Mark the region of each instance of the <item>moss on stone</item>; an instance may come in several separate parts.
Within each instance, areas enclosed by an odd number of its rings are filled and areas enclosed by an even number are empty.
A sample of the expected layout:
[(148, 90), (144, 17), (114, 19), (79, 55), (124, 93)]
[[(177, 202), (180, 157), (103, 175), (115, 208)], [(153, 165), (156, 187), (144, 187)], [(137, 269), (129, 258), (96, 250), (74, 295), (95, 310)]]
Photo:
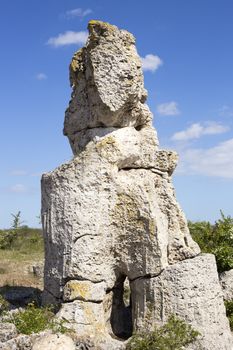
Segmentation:
[(80, 283), (77, 281), (69, 281), (68, 283), (67, 281), (66, 288), (67, 294), (69, 294), (69, 298), (70, 300), (79, 299), (87, 300), (89, 297), (90, 292), (89, 289), (88, 285), (82, 282)]
[(115, 138), (116, 137), (110, 136), (105, 137), (96, 144), (96, 149), (100, 156), (104, 158), (111, 163), (115, 163), (116, 161), (120, 156), (120, 150), (117, 142)]
[(82, 48), (75, 52), (75, 53), (72, 58), (69, 68), (70, 76), (70, 82), (71, 86), (73, 86), (77, 85), (77, 73), (83, 70), (83, 63), (82, 58), (83, 50)]
[(92, 35), (96, 36), (96, 34), (100, 34), (101, 35), (105, 32), (112, 32), (116, 31), (116, 26), (112, 25), (107, 22), (103, 22), (98, 20), (90, 20), (88, 24), (88, 28), (90, 35)]

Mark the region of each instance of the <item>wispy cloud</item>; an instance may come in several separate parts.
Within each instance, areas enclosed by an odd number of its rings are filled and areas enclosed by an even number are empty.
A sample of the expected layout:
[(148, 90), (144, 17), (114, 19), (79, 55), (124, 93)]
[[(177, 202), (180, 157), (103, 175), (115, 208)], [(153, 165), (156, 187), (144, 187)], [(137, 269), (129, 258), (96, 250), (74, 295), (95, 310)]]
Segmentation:
[(63, 46), (76, 44), (77, 45), (81, 45), (85, 44), (87, 39), (88, 35), (87, 31), (73, 32), (75, 31), (66, 31), (65, 33), (61, 33), (56, 37), (51, 37), (47, 42), (47, 44), (53, 47), (59, 47)]
[(226, 178), (233, 179), (233, 138), (228, 140), (220, 143), (216, 146), (211, 148), (205, 149), (191, 148), (180, 152), (180, 160), (178, 168), (178, 173), (189, 174), (187, 175), (194, 174)]
[(9, 192), (14, 193), (26, 193), (28, 191), (27, 187), (22, 184), (16, 184), (14, 185), (9, 188)]
[(141, 57), (142, 65), (142, 67), (144, 71), (148, 71), (155, 72), (163, 63), (163, 61), (158, 56), (151, 54), (149, 54), (144, 57)]
[(233, 108), (227, 105), (223, 105), (219, 110), (219, 115), (223, 117), (233, 117)]
[(67, 11), (66, 12), (66, 17), (69, 18), (79, 17), (82, 18), (92, 13), (93, 11), (90, 9), (85, 9), (85, 10), (81, 8), (77, 8)]
[(42, 80), (46, 80), (48, 78), (46, 74), (44, 73), (39, 73), (36, 75), (36, 79), (40, 81)]
[(23, 176), (28, 175), (28, 172), (24, 170), (14, 170), (10, 172), (10, 175), (13, 176)]
[(164, 103), (157, 106), (157, 111), (160, 115), (169, 116), (179, 115), (180, 114), (180, 110), (179, 110), (177, 102), (173, 101), (165, 103)]
[(230, 128), (219, 123), (213, 122), (208, 122), (204, 124), (206, 125), (202, 125), (199, 123), (195, 123), (193, 124), (185, 130), (178, 132), (173, 135), (171, 139), (175, 141), (188, 141), (193, 139), (197, 139), (205, 135), (211, 135), (220, 134), (228, 131), (229, 129)]

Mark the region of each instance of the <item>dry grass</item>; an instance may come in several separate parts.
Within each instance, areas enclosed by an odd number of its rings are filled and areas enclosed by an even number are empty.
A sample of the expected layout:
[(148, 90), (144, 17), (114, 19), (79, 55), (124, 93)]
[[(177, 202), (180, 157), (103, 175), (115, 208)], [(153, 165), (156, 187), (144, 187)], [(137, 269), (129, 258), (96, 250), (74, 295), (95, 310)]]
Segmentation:
[(6, 285), (11, 286), (18, 286), (33, 287), (43, 289), (43, 279), (34, 275), (33, 273), (32, 266), (42, 263), (44, 258), (44, 253), (43, 240), (41, 230), (37, 229), (31, 229), (26, 227), (18, 230), (16, 239), (12, 242), (11, 246), (7, 249), (0, 249), (0, 288)]

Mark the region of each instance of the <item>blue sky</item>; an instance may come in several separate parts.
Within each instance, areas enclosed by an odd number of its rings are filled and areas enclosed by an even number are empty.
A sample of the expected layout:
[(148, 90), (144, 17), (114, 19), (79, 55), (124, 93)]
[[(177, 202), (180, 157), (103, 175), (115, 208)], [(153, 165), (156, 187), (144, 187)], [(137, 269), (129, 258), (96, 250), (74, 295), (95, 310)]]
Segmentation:
[(68, 78), (68, 66), (73, 53), (85, 42), (87, 22), (91, 19), (97, 19), (109, 22), (133, 33), (136, 37), (138, 51), (143, 61), (145, 77), (145, 85), (149, 93), (148, 103), (154, 115), (154, 125), (158, 131), (161, 147), (177, 150), (180, 156), (179, 165), (174, 176), (174, 182), (178, 199), (188, 218), (192, 220), (217, 220), (221, 208), (228, 215), (233, 215), (233, 49), (232, 41), (233, 35), (233, 0), (147, 0), (143, 1), (129, 0), (119, 1), (101, 0), (45, 0), (18, 0), (12, 1), (2, 0), (0, 15), (1, 54), (0, 75), (0, 106), (1, 128), (0, 142), (1, 156), (0, 191), (1, 200), (0, 211), (0, 228), (9, 227), (12, 221), (11, 213), (22, 212), (22, 218), (27, 225), (38, 226), (38, 217), (40, 210), (40, 176), (73, 157), (67, 140), (62, 134), (64, 115), (70, 96), (70, 90)]

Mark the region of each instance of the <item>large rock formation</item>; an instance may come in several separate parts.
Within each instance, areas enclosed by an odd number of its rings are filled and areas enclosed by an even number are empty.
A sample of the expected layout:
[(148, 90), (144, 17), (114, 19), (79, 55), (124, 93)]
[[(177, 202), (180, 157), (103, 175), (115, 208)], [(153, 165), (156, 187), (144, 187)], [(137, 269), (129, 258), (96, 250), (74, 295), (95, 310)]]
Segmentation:
[[(201, 252), (198, 246), (191, 238), (184, 215), (175, 198), (171, 177), (177, 162), (177, 153), (158, 149), (157, 133), (152, 126), (152, 114), (145, 103), (147, 95), (144, 85), (140, 59), (135, 48), (135, 39), (131, 34), (114, 26), (98, 21), (89, 21), (89, 35), (86, 46), (75, 54), (70, 65), (70, 81), (73, 89), (71, 101), (65, 115), (64, 134), (68, 136), (74, 155), (74, 159), (42, 177), (42, 215), (46, 249), (44, 303), (56, 303), (61, 306), (58, 316), (67, 319), (81, 336), (93, 337), (102, 349), (121, 349), (125, 344), (115, 338), (127, 339), (135, 330), (148, 326), (148, 304), (153, 309), (149, 324), (165, 322), (170, 313), (177, 313), (201, 331), (203, 350), (231, 349), (232, 343), (213, 257), (205, 256), (195, 257)], [(123, 298), (126, 277), (130, 281), (131, 299), (130, 305), (125, 305)]]
[(222, 286), (223, 292), (223, 294), (224, 300), (228, 301), (232, 301), (233, 299), (233, 269), (232, 269), (228, 271), (226, 271), (221, 273), (219, 277), (221, 286)]

